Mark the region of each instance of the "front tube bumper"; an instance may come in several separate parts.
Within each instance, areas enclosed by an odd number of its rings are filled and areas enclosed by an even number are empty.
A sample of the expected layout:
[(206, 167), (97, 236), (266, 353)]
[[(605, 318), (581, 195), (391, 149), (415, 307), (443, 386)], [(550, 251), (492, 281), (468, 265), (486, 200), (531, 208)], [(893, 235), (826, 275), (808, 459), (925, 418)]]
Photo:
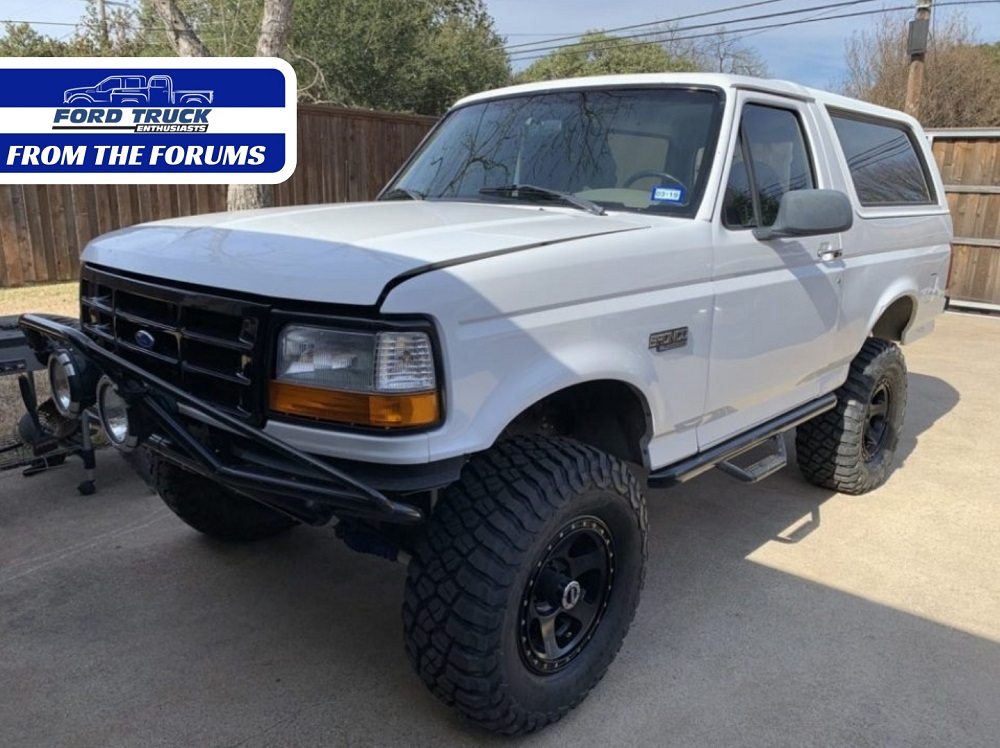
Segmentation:
[[(394, 501), (348, 474), (269, 435), (234, 416), (195, 397), (98, 345), (80, 330), (40, 315), (24, 314), (18, 323), (38, 356), (44, 357), (59, 345), (69, 345), (95, 365), (117, 385), (120, 395), (153, 426), (143, 444), (169, 461), (214, 480), (226, 488), (273, 507), (307, 523), (318, 524), (328, 520), (330, 515), (401, 524), (419, 523), (424, 517), (419, 507)], [(229, 448), (220, 449), (215, 441), (210, 446), (188, 426), (193, 422), (202, 430), (215, 431)], [(241, 441), (243, 448), (232, 446)]]

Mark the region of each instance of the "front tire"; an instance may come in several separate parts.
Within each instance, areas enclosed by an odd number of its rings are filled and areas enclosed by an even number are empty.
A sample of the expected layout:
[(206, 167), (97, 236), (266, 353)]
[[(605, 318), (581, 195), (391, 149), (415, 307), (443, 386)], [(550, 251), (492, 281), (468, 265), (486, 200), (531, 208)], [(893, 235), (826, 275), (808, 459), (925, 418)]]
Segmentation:
[(297, 525), (297, 521), (257, 502), (226, 490), (213, 481), (185, 470), (154, 455), (150, 461), (151, 482), (168, 508), (187, 524), (205, 535), (224, 541), (242, 542), (260, 540), (280, 534)]
[(603, 676), (618, 651), (632, 621), (644, 580), (647, 524), (645, 505), (635, 478), (622, 461), (569, 439), (528, 438), (502, 441), (488, 452), (471, 458), (459, 482), (448, 488), (428, 523), (426, 539), (419, 546), (409, 568), (403, 610), (406, 648), (413, 667), (433, 693), (485, 728), (510, 735), (531, 732), (557, 720), (578, 704)]
[(843, 493), (857, 495), (873, 490), (885, 482), (891, 471), (904, 418), (907, 395), (907, 371), (902, 353), (896, 344), (877, 338), (869, 338), (851, 364), (847, 381), (837, 392), (838, 406), (798, 427), (796, 437), (797, 460), (802, 473), (811, 483)]

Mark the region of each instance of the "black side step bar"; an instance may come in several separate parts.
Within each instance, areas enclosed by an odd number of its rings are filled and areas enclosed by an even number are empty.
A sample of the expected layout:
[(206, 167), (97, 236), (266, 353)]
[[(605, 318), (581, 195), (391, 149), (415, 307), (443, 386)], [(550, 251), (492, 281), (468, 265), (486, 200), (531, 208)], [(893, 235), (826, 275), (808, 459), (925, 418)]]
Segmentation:
[(760, 425), (740, 435), (701, 452), (682, 461), (650, 473), (648, 477), (649, 487), (666, 487), (685, 482), (711, 469), (721, 463), (736, 457), (772, 438), (837, 406), (836, 394), (830, 393)]

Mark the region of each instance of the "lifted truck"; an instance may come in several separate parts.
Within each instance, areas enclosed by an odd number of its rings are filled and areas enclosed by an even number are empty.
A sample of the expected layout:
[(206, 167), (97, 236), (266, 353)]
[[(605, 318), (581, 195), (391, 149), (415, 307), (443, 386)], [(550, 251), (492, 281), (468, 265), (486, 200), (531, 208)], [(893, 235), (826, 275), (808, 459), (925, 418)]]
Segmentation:
[(173, 512), (200, 532), (233, 541), (263, 538), (303, 524), (337, 523), (337, 531), (353, 548), (409, 562), (402, 617), (406, 650), (417, 673), (436, 695), (491, 731), (523, 734), (558, 720), (599, 682), (622, 644), (638, 603), (646, 566), (647, 524), (643, 487), (682, 482), (716, 466), (745, 482), (758, 481), (786, 465), (783, 434), (795, 428), (798, 467), (810, 482), (852, 495), (873, 490), (890, 476), (905, 410), (908, 376), (899, 346), (928, 333), (943, 308), (952, 228), (941, 181), (918, 122), (901, 113), (783, 82), (703, 74), (661, 74), (547, 82), (483, 93), (458, 101), (374, 203), (300, 207), (184, 218), (137, 226), (94, 240), (83, 254), (80, 330), (27, 314), (20, 323), (50, 371), (56, 406), (67, 415), (95, 406), (112, 443), (152, 454), (152, 482)]

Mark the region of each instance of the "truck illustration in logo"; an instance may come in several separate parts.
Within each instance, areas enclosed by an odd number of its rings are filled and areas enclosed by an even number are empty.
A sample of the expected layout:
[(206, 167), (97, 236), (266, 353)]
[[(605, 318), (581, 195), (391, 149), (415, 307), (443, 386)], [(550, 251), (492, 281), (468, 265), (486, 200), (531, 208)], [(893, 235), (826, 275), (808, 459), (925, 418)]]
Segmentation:
[(107, 77), (94, 86), (72, 88), (64, 91), (64, 103), (81, 106), (89, 104), (120, 105), (182, 106), (211, 104), (213, 100), (214, 90), (175, 90), (171, 76), (165, 75), (155, 75), (147, 77), (138, 75), (116, 75)]

